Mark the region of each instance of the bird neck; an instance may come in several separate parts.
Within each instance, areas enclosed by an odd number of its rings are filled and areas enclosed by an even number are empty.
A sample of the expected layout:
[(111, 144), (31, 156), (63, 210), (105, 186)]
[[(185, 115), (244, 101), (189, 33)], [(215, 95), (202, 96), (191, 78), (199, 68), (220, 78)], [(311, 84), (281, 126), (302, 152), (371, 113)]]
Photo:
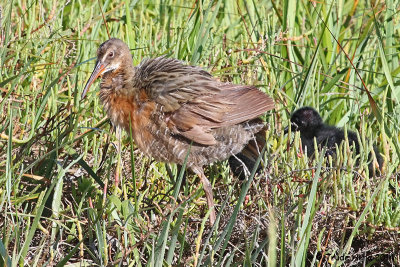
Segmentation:
[(132, 80), (134, 76), (135, 71), (132, 62), (125, 64), (121, 64), (121, 67), (113, 71), (108, 72), (103, 75), (100, 86), (100, 94), (112, 94), (129, 96), (133, 93), (133, 89)]

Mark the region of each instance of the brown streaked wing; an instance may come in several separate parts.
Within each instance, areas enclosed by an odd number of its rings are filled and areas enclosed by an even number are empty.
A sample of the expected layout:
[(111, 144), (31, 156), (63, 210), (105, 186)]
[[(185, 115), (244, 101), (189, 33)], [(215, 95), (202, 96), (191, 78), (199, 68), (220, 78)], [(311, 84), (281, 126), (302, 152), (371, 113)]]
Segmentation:
[(179, 134), (197, 143), (205, 145), (214, 145), (216, 142), (212, 134), (211, 130), (215, 128), (232, 125), (256, 118), (274, 107), (273, 100), (255, 87), (222, 83), (213, 78), (210, 74), (200, 68), (183, 64), (177, 60), (162, 57), (145, 61), (137, 68), (136, 80), (149, 94), (153, 101), (154, 101), (163, 107), (163, 111), (170, 114), (168, 124), (176, 134)]
[(226, 103), (231, 103), (231, 108), (230, 112), (224, 113), (224, 116), (222, 118), (222, 126), (234, 125), (242, 122), (256, 118), (260, 116), (266, 112), (274, 108), (274, 103), (273, 99), (260, 90), (253, 86), (249, 86), (230, 84), (224, 84), (221, 89), (221, 94), (219, 97)]
[(216, 143), (213, 137), (212, 139), (211, 129), (233, 125), (257, 118), (269, 110), (274, 109), (274, 103), (272, 99), (264, 93), (260, 91), (256, 88), (230, 84), (225, 84), (220, 88), (224, 88), (220, 93), (212, 96), (201, 96), (197, 101), (187, 102), (171, 116), (171, 120), (174, 124), (177, 130), (176, 132), (195, 142), (206, 145), (212, 145)]
[[(135, 88), (144, 88), (152, 100), (162, 105), (164, 112), (172, 112), (180, 108), (182, 104), (197, 98), (199, 96), (206, 94), (212, 94), (217, 92), (221, 89), (214, 85), (215, 81), (209, 73), (198, 67), (183, 64), (180, 60), (161, 57), (145, 60), (136, 68), (136, 72), (133, 80)], [(204, 83), (209, 85), (207, 86), (199, 86), (199, 83)]]

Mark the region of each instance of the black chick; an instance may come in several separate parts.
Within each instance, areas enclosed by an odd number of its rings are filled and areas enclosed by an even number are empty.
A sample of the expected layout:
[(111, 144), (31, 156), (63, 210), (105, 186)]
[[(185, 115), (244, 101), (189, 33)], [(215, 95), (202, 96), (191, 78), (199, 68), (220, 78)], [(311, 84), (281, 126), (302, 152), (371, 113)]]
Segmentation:
[[(240, 178), (238, 179), (243, 180), (247, 178), (254, 168), (257, 160), (260, 155), (260, 153), (263, 149), (266, 144), (266, 133), (267, 127), (264, 127), (262, 130), (255, 134), (243, 150), (239, 153), (230, 157), (228, 161), (230, 168), (233, 173), (235, 177)], [(260, 163), (257, 168), (256, 175), (260, 173), (262, 169), (262, 164)], [(258, 120), (259, 123), (262, 123), (262, 121)]]
[[(229, 166), (235, 177), (239, 178), (239, 180), (245, 180), (250, 174), (255, 166), (255, 164), (259, 155), (259, 150), (252, 150), (248, 149), (249, 147), (248, 145), (243, 151), (235, 155), (231, 156), (228, 160), (228, 162)], [(257, 174), (259, 174), (262, 168), (260, 163), (257, 168), (256, 173)], [(251, 143), (256, 143), (252, 141), (251, 141)]]
[[(302, 148), (307, 151), (307, 155), (311, 157), (315, 151), (314, 144), (314, 138), (316, 138), (316, 142), (319, 151), (323, 147), (327, 147), (326, 156), (335, 154), (336, 145), (340, 145), (345, 139), (345, 134), (343, 130), (336, 127), (324, 124), (322, 119), (318, 112), (314, 109), (306, 106), (299, 109), (294, 112), (291, 117), (291, 121), (292, 129), (296, 131), (300, 131), (300, 135), (302, 143)], [(354, 147), (356, 154), (360, 154), (360, 145), (356, 133), (352, 131), (347, 131), (349, 145)], [(380, 169), (382, 168), (383, 160), (376, 146), (374, 146), (373, 148)], [(372, 176), (373, 170), (373, 165), (372, 156), (370, 152), (369, 157), (369, 161), (371, 161), (369, 165), (369, 172)]]

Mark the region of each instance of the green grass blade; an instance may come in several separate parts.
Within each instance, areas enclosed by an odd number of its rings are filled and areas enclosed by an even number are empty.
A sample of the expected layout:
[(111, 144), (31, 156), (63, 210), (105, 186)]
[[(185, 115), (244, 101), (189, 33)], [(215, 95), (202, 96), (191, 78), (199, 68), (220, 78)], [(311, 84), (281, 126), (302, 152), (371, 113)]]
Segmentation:
[(300, 241), (297, 247), (295, 256), (292, 260), (292, 266), (302, 266), (307, 250), (306, 243), (308, 239), (306, 238), (309, 233), (305, 232), (308, 231), (309, 232), (313, 217), (312, 218), (312, 214), (315, 209), (317, 190), (318, 181), (320, 177), (323, 160), (325, 153), (324, 149), (320, 154), (319, 160), (318, 161), (317, 170), (314, 177), (308, 199), (308, 202), (299, 234)]
[[(168, 219), (164, 222), (162, 230), (158, 238), (154, 253), (155, 261), (155, 265), (156, 267), (160, 266), (161, 267), (163, 265), (164, 259), (164, 255), (165, 253), (168, 236), (168, 234), (172, 220), (174, 213), (175, 215), (176, 209), (171, 212), (167, 218)], [(179, 177), (176, 184), (174, 188), (173, 197), (174, 200), (176, 200), (178, 196), (180, 189), (186, 165), (190, 151), (190, 147), (186, 156), (185, 160), (180, 172)]]
[(2, 258), (3, 264), (4, 262), (6, 267), (10, 267), (12, 266), (11, 263), (11, 259), (8, 255), (5, 247), (1, 239), (0, 237), (0, 254)]
[[(204, 18), (202, 22), (197, 36), (195, 40), (195, 44), (190, 62), (192, 64), (196, 64), (199, 60), (203, 51), (205, 48), (205, 43), (208, 39), (209, 33), (210, 33), (210, 29), (212, 26), (219, 11), (219, 10), (222, 0), (218, 0), (218, 1), (213, 8), (214, 2), (215, 1), (211, 1), (204, 15)], [(209, 21), (207, 19), (208, 17), (210, 12), (212, 12), (211, 17)], [(213, 11), (211, 10), (214, 9)]]

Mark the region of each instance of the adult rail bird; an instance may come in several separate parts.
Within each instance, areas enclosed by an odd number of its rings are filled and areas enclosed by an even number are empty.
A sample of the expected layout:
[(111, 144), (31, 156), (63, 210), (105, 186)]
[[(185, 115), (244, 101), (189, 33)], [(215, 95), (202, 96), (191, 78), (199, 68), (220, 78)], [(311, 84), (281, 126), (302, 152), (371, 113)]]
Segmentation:
[(132, 129), (132, 136), (137, 146), (142, 152), (158, 161), (174, 163), (183, 165), (187, 156), (186, 167), (199, 176), (205, 192), (208, 205), (211, 210), (210, 221), (212, 225), (216, 218), (211, 184), (203, 172), (203, 166), (218, 161), (226, 159), (230, 156), (239, 153), (253, 137), (265, 126), (257, 117), (274, 108), (274, 102), (270, 97), (253, 86), (231, 84), (221, 82), (212, 77), (209, 73), (198, 67), (187, 65), (178, 60), (164, 57), (159, 57), (142, 61), (137, 67), (133, 65), (132, 58), (129, 47), (121, 40), (113, 38), (100, 45), (97, 52), (97, 62), (82, 94), (83, 99), (92, 83), (102, 75), (100, 86), (100, 99), (107, 114), (114, 126), (125, 129), (129, 133)]

